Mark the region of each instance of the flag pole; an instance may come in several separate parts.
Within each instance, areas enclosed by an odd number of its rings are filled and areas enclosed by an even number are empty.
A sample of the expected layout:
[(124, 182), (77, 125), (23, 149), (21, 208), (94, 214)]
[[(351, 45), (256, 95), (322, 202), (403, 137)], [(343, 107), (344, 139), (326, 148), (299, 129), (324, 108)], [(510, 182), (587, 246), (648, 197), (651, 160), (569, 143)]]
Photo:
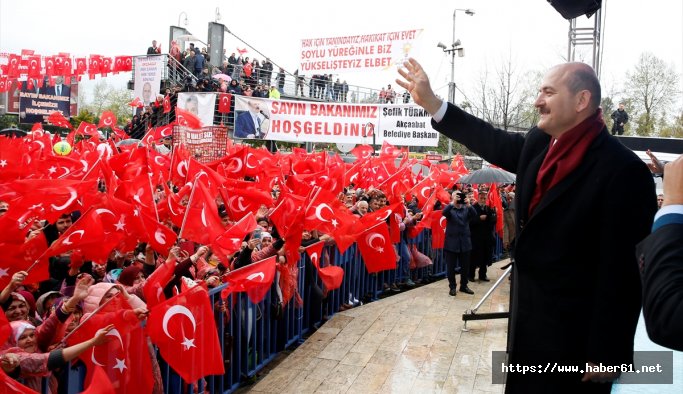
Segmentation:
[(197, 176), (195, 176), (195, 178), (193, 182), (191, 193), (189, 198), (188, 201), (183, 219), (180, 230), (179, 229), (178, 239), (181, 239), (186, 221), (189, 213), (189, 208), (191, 205), (193, 197), (195, 192), (197, 181)]
[(148, 177), (148, 181), (152, 195), (152, 200), (155, 211), (157, 222), (160, 222), (158, 210), (157, 206), (157, 202), (156, 202), (154, 197), (155, 193), (149, 173), (147, 175)]
[[(100, 305), (91, 313), (83, 320), (79, 322), (79, 323), (72, 331), (65, 335), (61, 342), (62, 344), (66, 344), (66, 340), (76, 331), (86, 322), (99, 311), (104, 308), (107, 304), (113, 300), (117, 296), (113, 296), (105, 301), (102, 305)], [(118, 294), (122, 294), (124, 293), (120, 290)]]

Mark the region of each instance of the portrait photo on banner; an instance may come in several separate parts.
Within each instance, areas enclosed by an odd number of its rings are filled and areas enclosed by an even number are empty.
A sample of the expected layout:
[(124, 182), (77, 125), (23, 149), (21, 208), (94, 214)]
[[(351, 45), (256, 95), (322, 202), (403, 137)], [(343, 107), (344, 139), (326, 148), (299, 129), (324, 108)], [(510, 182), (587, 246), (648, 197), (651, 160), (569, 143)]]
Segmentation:
[(144, 106), (148, 106), (153, 103), (160, 92), (160, 86), (162, 77), (163, 63), (163, 58), (159, 56), (140, 56), (135, 58), (134, 87), (134, 97), (140, 98)]
[(233, 138), (248, 139), (265, 139), (270, 129), (270, 114), (267, 100), (257, 98), (236, 96), (235, 107), (235, 117)]
[(177, 106), (180, 108), (192, 113), (198, 117), (204, 126), (209, 126), (213, 124), (213, 120), (216, 101), (216, 93), (190, 92), (184, 92), (178, 94)]

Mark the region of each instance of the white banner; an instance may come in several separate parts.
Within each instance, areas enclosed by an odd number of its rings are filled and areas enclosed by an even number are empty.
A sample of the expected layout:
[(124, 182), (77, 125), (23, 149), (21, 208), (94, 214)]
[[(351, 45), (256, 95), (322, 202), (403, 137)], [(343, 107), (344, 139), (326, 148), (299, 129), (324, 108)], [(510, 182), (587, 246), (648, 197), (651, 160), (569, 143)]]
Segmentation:
[(390, 67), (401, 64), (412, 54), (417, 40), (421, 35), (424, 29), (414, 29), (398, 31), (337, 37), (305, 39), (301, 39), (300, 63), (299, 72), (310, 74), (323, 74), (332, 73), (336, 74), (345, 72), (386, 70)]
[(134, 81), (134, 96), (140, 98), (144, 105), (147, 106), (154, 102), (158, 94), (160, 94), (160, 86), (163, 68), (163, 56), (141, 56), (135, 58)]
[(193, 92), (191, 93), (184, 92), (178, 94), (177, 106), (196, 115), (201, 120), (202, 124), (206, 126), (213, 125), (214, 112), (216, 101), (216, 93)]
[(235, 96), (235, 117), (234, 138), (253, 138), (300, 143), (305, 142), (324, 142), (362, 144), (382, 144), (385, 140), (391, 144), (403, 146), (438, 146), (439, 133), (431, 128), (431, 116), (419, 106), (411, 105), (324, 103), (266, 99), (240, 96)]

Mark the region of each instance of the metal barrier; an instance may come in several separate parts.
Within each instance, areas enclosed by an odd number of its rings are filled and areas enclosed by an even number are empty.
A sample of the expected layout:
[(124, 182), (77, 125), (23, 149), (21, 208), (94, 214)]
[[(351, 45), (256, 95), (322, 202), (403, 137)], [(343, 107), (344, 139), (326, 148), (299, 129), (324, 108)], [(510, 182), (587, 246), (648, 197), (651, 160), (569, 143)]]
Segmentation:
[[(401, 264), (410, 264), (404, 261), (398, 264), (396, 269), (373, 274), (368, 273), (355, 243), (342, 254), (335, 246), (326, 246), (321, 261), (344, 268), (344, 278), (339, 289), (323, 293), (323, 285), (306, 255), (302, 254), (298, 262), (298, 291), (303, 301), (303, 307), (297, 307), (293, 299), (285, 307), (280, 318), (271, 315), (278, 298), (272, 289), (259, 304), (252, 304), (245, 293), (235, 293), (227, 299), (228, 313), (224, 312), (220, 292), (226, 285), (211, 289), (209, 293), (224, 361), (225, 374), (220, 376), (208, 376), (195, 385), (184, 383), (178, 375), (157, 355), (161, 371), (165, 393), (191, 393), (208, 391), (214, 393), (230, 393), (261, 370), (283, 350), (304, 340), (307, 335), (346, 304), (354, 304), (376, 300), (386, 291), (384, 285), (407, 279), (401, 277)], [(410, 275), (413, 280), (431, 280), (445, 275), (446, 267), (441, 249), (433, 249), (431, 243), (431, 231), (425, 228), (415, 239), (403, 239), (409, 245), (416, 245), (418, 250), (430, 257), (433, 263), (427, 267), (411, 270)], [(60, 392), (75, 393), (82, 391), (85, 372), (83, 365), (79, 363), (61, 372)], [(502, 243), (498, 236), (494, 256), (499, 257), (502, 251)], [(43, 381), (43, 393), (47, 392), (47, 380)]]

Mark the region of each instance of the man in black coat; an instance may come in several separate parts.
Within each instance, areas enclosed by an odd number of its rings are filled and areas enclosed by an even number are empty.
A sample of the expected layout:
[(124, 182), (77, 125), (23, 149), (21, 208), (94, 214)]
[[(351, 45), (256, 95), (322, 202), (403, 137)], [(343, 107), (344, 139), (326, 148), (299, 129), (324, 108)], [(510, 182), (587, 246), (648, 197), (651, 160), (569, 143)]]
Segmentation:
[(618, 109), (611, 114), (611, 118), (613, 121), (612, 131), (612, 135), (623, 135), (624, 131), (624, 125), (628, 122), (629, 118), (627, 113), (624, 108), (624, 104), (620, 102)]
[(683, 160), (683, 156), (665, 166), (664, 191), (664, 201), (661, 209), (657, 212), (652, 232), (638, 247), (638, 255), (641, 265), (641, 271), (643, 282), (643, 312), (649, 337), (656, 343), (683, 352)]
[(513, 253), (515, 257), (511, 288), (511, 312), (508, 336), (508, 362), (522, 366), (573, 365), (580, 367), (573, 373), (543, 373), (523, 374), (508, 370), (506, 393), (561, 392), (610, 392), (612, 382), (619, 374), (587, 370), (586, 365), (618, 365), (632, 362), (633, 340), (641, 305), (640, 279), (635, 254), (635, 245), (648, 234), (656, 206), (653, 180), (645, 163), (610, 135), (602, 119), (599, 81), (591, 67), (582, 63), (569, 63), (553, 67), (544, 77), (535, 105), (540, 114), (539, 124), (524, 135), (501, 130), (438, 98), (431, 89), (426, 73), (413, 58), (399, 72), (405, 80), (396, 81), (410, 92), (415, 101), (433, 115), (432, 127), (463, 144), (487, 161), (516, 174), (516, 241)]
[(493, 258), (493, 249), (495, 241), (494, 234), (494, 230), (497, 219), (495, 208), (487, 206), (487, 199), (488, 193), (480, 190), (477, 202), (473, 206), (477, 214), (474, 220), (470, 221), (470, 226), (472, 245), (472, 249), (470, 262), (469, 281), (474, 281), (477, 267), (479, 270), (479, 280), (488, 282), (487, 271), (488, 266), (491, 265)]
[(476, 212), (463, 192), (459, 191), (453, 191), (451, 203), (443, 209), (442, 214), (446, 219), (446, 226), (444, 248), (444, 257), (447, 267), (447, 277), (449, 284), (449, 295), (456, 296), (457, 292), (457, 288), (455, 279), (456, 267), (459, 266), (461, 278), (460, 287), (460, 291), (469, 294), (475, 294), (468, 286), (470, 255), (472, 248), (470, 233), (469, 223), (476, 218)]

